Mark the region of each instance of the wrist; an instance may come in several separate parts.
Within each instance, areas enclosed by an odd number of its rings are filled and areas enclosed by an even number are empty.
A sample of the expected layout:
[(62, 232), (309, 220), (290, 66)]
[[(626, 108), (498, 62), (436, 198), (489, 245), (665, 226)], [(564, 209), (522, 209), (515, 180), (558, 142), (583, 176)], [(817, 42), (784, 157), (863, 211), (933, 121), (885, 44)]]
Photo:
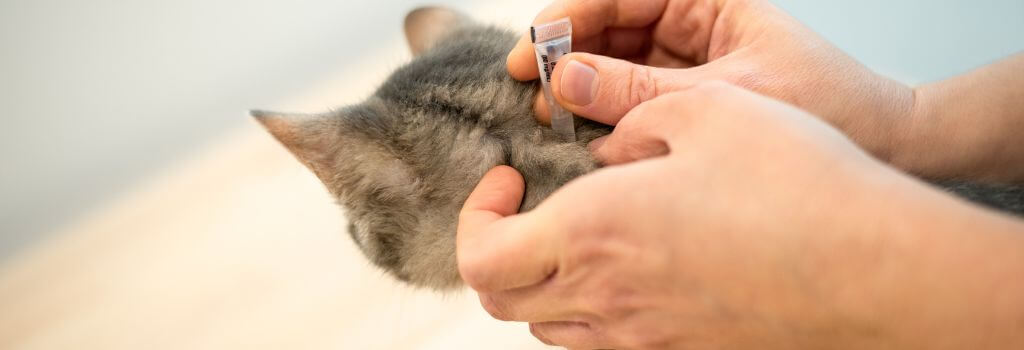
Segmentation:
[(835, 102), (824, 110), (816, 111), (855, 142), (859, 146), (877, 159), (902, 169), (903, 167), (900, 163), (909, 152), (907, 148), (911, 137), (918, 101), (917, 90), (907, 85), (879, 75), (852, 61), (849, 69), (857, 72), (844, 79), (843, 85), (836, 88), (823, 88), (822, 91), (839, 91), (839, 95), (831, 100)]
[(1018, 67), (1024, 66), (1024, 55), (978, 69), (974, 72), (918, 87), (914, 91), (913, 105), (908, 118), (901, 119), (902, 137), (888, 161), (895, 166), (925, 178), (1002, 182), (1024, 182), (1024, 140), (1020, 135), (1024, 121), (1024, 85), (1020, 84), (1024, 75)]
[(941, 178), (946, 177), (939, 166), (941, 162), (935, 155), (942, 152), (935, 149), (934, 138), (928, 135), (935, 133), (934, 114), (935, 107), (930, 85), (910, 88), (911, 104), (905, 109), (905, 113), (896, 120), (896, 130), (892, 135), (892, 141), (888, 156), (884, 160), (892, 166), (914, 175), (929, 178)]
[(971, 118), (958, 118), (946, 109), (953, 108), (944, 103), (952, 98), (940, 83), (919, 86), (912, 89), (913, 102), (906, 115), (899, 120), (899, 131), (894, 138), (894, 146), (886, 161), (895, 167), (914, 175), (929, 179), (962, 179), (968, 175), (980, 175), (986, 158), (975, 153), (978, 142), (970, 141), (989, 133), (979, 125), (963, 124)]
[(868, 135), (861, 140), (854, 139), (862, 147), (878, 159), (895, 167), (906, 170), (899, 162), (903, 160), (908, 152), (907, 145), (912, 143), (913, 126), (918, 107), (918, 90), (907, 85), (875, 74), (877, 82), (868, 88), (868, 94), (873, 94), (869, 98), (874, 102), (864, 103), (868, 110), (859, 111), (858, 118), (873, 125), (862, 125), (858, 128)]

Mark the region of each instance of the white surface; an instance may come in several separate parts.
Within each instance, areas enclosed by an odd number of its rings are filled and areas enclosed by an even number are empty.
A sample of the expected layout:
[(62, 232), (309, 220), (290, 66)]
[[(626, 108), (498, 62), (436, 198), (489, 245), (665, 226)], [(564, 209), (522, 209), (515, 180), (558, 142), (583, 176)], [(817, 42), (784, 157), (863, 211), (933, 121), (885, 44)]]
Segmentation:
[(481, 309), (473, 293), (455, 292), (444, 295), (403, 286), (370, 265), (343, 231), (344, 219), (317, 179), (255, 125), (249, 126), (167, 176), (158, 179), (95, 216), (76, 225), (42, 248), (0, 267), (0, 349), (537, 349), (546, 348), (531, 337), (525, 325), (495, 321)]

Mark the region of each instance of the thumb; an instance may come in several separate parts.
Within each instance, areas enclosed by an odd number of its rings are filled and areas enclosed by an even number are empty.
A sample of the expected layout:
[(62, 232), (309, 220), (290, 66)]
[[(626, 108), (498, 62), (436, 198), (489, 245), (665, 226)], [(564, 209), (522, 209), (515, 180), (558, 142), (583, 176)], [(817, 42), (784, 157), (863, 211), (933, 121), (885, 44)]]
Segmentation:
[(604, 124), (615, 125), (628, 112), (636, 106), (663, 94), (688, 88), (700, 80), (703, 69), (699, 67), (684, 69), (673, 69), (645, 66), (618, 59), (583, 53), (573, 53), (561, 59), (552, 78), (552, 91), (557, 102), (573, 113)]
[(546, 279), (557, 268), (556, 244), (551, 244), (552, 236), (547, 229), (551, 225), (533, 220), (524, 215), (515, 215), (518, 211), (525, 189), (524, 179), (515, 169), (505, 166), (498, 166), (487, 173), (466, 200), (460, 213), (456, 237), (456, 253), (460, 275), (469, 286), (480, 292), (492, 292), (532, 285)]

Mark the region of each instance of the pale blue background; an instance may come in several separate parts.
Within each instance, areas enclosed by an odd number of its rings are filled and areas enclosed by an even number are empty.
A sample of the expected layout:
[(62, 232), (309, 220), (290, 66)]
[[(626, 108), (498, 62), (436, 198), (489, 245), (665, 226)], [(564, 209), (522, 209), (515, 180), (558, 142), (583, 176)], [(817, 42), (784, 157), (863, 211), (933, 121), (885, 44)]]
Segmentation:
[[(401, 16), (418, 1), (254, 0), (93, 0), (1, 0), (0, 7), (0, 105), (3, 114), (0, 136), (0, 260), (12, 254), (172, 163), (207, 146), (226, 131), (248, 122), (242, 111), (307, 87), (322, 75), (374, 45), (399, 39)], [(944, 78), (1024, 50), (1024, 0), (955, 1), (945, 0), (861, 1), (779, 0), (777, 4), (876, 71), (915, 84)], [(461, 7), (471, 1), (432, 1)]]

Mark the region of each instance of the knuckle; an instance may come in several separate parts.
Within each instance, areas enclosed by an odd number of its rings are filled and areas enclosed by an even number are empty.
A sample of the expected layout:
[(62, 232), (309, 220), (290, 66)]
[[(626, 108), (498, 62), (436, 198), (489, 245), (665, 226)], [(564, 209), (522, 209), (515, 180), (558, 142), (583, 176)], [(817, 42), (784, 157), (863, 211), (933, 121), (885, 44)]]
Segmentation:
[(628, 138), (635, 138), (635, 135), (647, 135), (660, 129), (664, 124), (677, 122), (680, 119), (676, 117), (686, 103), (681, 106), (679, 100), (671, 97), (676, 94), (674, 93), (648, 101), (637, 106), (625, 117), (620, 122), (616, 127), (616, 132), (620, 128), (624, 129), (621, 134), (628, 134)]
[(643, 327), (639, 327), (635, 325), (627, 325), (623, 324), (625, 327), (617, 329), (613, 334), (615, 335), (615, 342), (621, 344), (629, 344), (631, 348), (654, 349), (671, 349), (671, 335), (662, 327), (656, 326), (652, 327), (648, 326)]
[(502, 321), (513, 321), (513, 316), (506, 303), (503, 302), (490, 295), (481, 294), (480, 299), (481, 304), (485, 311), (494, 319)]
[(554, 346), (558, 345), (552, 341), (544, 334), (543, 325), (535, 323), (530, 323), (529, 326), (530, 333), (537, 339), (546, 345), (550, 346)]
[(628, 82), (629, 106), (636, 106), (641, 104), (658, 96), (658, 85), (651, 68), (643, 65), (631, 65)]
[(627, 317), (636, 310), (635, 295), (629, 288), (605, 288), (593, 299), (592, 309), (594, 313), (605, 319), (623, 319)]
[(581, 261), (585, 258), (590, 259), (605, 257), (607, 254), (607, 246), (613, 238), (613, 231), (607, 229), (601, 220), (593, 220), (582, 224), (575, 228), (565, 232), (566, 241), (574, 243), (564, 251), (565, 255), (573, 258), (574, 261)]
[(458, 266), (460, 276), (465, 284), (474, 290), (482, 293), (490, 291), (488, 287), (489, 282), (486, 277), (486, 274), (482, 273), (480, 269), (464, 267), (467, 266), (460, 263)]
[(737, 87), (725, 81), (721, 80), (709, 80), (700, 82), (693, 88), (694, 92), (706, 95), (715, 95), (725, 93)]
[(649, 102), (639, 104), (627, 113), (619, 122), (615, 127), (615, 131), (613, 135), (617, 133), (619, 137), (627, 140), (631, 139), (636, 135), (643, 135), (647, 133), (650, 124), (656, 119), (663, 115), (663, 108), (659, 107), (656, 99)]
[(459, 250), (457, 260), (457, 268), (460, 276), (464, 283), (473, 289), (479, 292), (487, 292), (488, 278), (489, 274), (478, 261), (472, 253), (465, 253)]
[(728, 95), (734, 94), (742, 89), (725, 81), (719, 80), (700, 81), (688, 89), (668, 93), (663, 96), (650, 102), (651, 108), (656, 109), (658, 114), (677, 114), (690, 108), (707, 108), (717, 102), (721, 102), (722, 98)]
[(618, 300), (605, 299), (601, 299), (593, 302), (594, 303), (592, 307), (594, 314), (606, 319), (621, 319), (626, 313)]

